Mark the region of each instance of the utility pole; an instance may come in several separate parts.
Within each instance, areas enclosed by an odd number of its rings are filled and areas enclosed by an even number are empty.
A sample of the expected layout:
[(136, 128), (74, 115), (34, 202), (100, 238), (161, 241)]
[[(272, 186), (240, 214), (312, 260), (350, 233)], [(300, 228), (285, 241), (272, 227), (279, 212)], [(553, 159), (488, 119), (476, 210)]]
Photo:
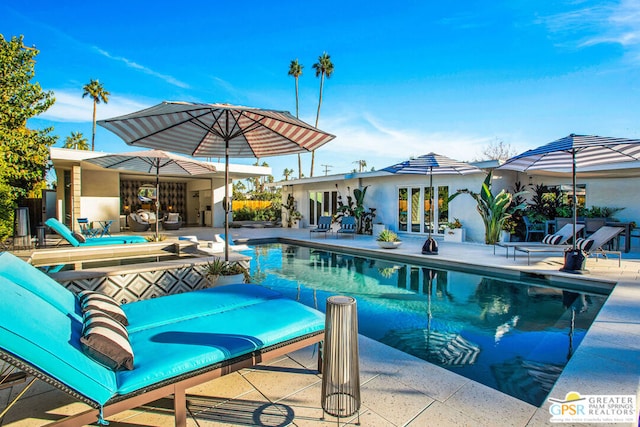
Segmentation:
[(332, 169), (332, 165), (328, 165), (324, 164), (320, 166), (324, 167), (325, 176), (329, 175), (328, 174), (328, 170), (329, 171), (331, 167)]

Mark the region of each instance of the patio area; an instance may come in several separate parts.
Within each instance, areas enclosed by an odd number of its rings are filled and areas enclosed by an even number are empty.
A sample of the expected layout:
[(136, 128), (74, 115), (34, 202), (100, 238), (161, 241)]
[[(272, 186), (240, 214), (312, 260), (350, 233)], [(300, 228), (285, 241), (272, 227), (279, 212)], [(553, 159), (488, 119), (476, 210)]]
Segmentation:
[[(585, 281), (598, 285), (614, 287), (611, 295), (549, 395), (562, 400), (568, 392), (575, 391), (581, 394), (638, 395), (640, 364), (640, 286), (640, 249), (636, 240), (630, 253), (623, 254), (622, 266), (618, 267), (617, 259), (587, 259), (588, 276), (567, 275), (558, 271), (564, 262), (561, 257), (536, 255), (529, 266), (524, 254), (515, 259), (504, 257), (504, 249), (472, 243), (440, 243), (440, 255), (426, 256), (419, 254), (424, 238), (403, 238), (402, 246), (392, 251), (381, 251), (371, 236), (357, 236), (353, 239), (331, 235), (326, 238), (311, 235), (306, 229), (259, 228), (239, 228), (229, 230), (235, 241), (276, 238), (334, 249), (343, 248), (365, 254), (379, 253), (409, 262), (432, 259), (444, 265), (453, 264), (483, 271), (523, 272), (571, 281)], [(364, 426), (460, 426), (537, 426), (550, 425), (549, 402), (539, 408), (360, 335), (360, 365), (362, 405), (359, 422)], [(320, 404), (321, 377), (315, 369), (318, 349), (308, 348), (291, 354), (268, 365), (261, 365), (235, 373), (190, 390), (188, 394), (190, 414), (188, 425), (209, 426), (261, 425), (266, 426), (312, 426), (337, 425), (336, 419), (323, 413)], [(39, 381), (2, 420), (1, 426), (35, 426), (53, 422), (63, 415), (80, 411), (87, 406)], [(164, 399), (149, 405), (108, 418), (112, 426), (173, 426), (171, 399)], [(163, 231), (170, 241), (180, 235), (195, 235), (200, 240), (211, 240), (214, 232), (223, 232), (207, 228), (184, 228), (178, 231)], [(0, 391), (0, 408), (4, 408), (10, 397), (20, 392), (22, 384)], [(340, 425), (354, 425), (358, 418), (340, 419)]]

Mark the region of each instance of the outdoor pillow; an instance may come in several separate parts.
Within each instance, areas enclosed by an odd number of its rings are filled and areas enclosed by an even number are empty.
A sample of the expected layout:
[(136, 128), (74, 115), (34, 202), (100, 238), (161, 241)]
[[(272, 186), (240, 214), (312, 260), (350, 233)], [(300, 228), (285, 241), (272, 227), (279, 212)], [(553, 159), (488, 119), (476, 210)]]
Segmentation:
[(149, 213), (144, 211), (139, 211), (137, 214), (138, 218), (140, 218), (141, 222), (149, 222)]
[(594, 244), (594, 240), (590, 239), (580, 238), (576, 240), (576, 248), (584, 252), (588, 252)]
[(96, 291), (85, 290), (80, 292), (78, 296), (81, 308), (83, 313), (92, 309), (98, 309), (110, 316), (124, 326), (128, 326), (128, 320), (126, 315), (120, 306), (120, 304), (111, 297)]
[(72, 232), (73, 236), (81, 243), (85, 243), (86, 241), (85, 237), (81, 234), (77, 232)]
[(124, 369), (133, 370), (133, 351), (129, 339), (128, 334), (125, 327), (107, 314), (97, 309), (92, 309), (85, 312), (83, 322), (83, 332), (80, 341), (83, 351), (90, 357), (102, 364), (114, 370)]
[(167, 222), (178, 222), (179, 220), (179, 214), (177, 213), (169, 213), (168, 216)]
[(551, 245), (555, 245), (559, 244), (562, 238), (562, 235), (548, 234), (542, 239), (542, 243), (545, 244)]

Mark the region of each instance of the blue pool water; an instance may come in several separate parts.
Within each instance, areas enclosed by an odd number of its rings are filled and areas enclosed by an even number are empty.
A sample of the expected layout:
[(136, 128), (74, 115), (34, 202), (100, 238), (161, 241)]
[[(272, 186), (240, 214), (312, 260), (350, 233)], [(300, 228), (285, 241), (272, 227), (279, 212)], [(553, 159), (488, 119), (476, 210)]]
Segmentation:
[(457, 271), (434, 269), (297, 246), (271, 244), (256, 246), (252, 249), (251, 274), (255, 281), (324, 312), (327, 297), (338, 294), (354, 296), (357, 300), (359, 328), (361, 334), (394, 347), (537, 406), (542, 403), (606, 299), (606, 295), (580, 293), (546, 286), (542, 283), (515, 281)]

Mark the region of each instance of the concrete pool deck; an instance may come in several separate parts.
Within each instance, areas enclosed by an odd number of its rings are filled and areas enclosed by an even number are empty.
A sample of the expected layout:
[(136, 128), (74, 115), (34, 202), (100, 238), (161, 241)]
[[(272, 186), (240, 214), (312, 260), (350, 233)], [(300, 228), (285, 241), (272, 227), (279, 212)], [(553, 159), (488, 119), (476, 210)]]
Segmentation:
[[(587, 266), (590, 274), (578, 277), (557, 272), (562, 265), (561, 257), (534, 256), (529, 267), (525, 256), (507, 259), (501, 247), (493, 255), (493, 246), (468, 243), (441, 243), (438, 256), (422, 256), (419, 251), (425, 238), (403, 238), (402, 247), (389, 251), (379, 250), (372, 236), (340, 237), (311, 236), (308, 230), (270, 228), (266, 229), (239, 228), (230, 230), (234, 240), (279, 238), (350, 250), (381, 252), (410, 262), (432, 258), (439, 263), (456, 262), (478, 270), (500, 269), (518, 274), (522, 272), (613, 287), (613, 291), (549, 395), (562, 401), (570, 390), (585, 395), (638, 395), (640, 372), (640, 249), (632, 246), (632, 252), (623, 255), (622, 268), (615, 259), (588, 259)], [(360, 355), (362, 406), (360, 420), (362, 426), (422, 426), (437, 425), (536, 426), (551, 425), (548, 401), (539, 408), (399, 351), (361, 336)], [(190, 417), (188, 425), (213, 426), (245, 425), (310, 426), (336, 425), (336, 420), (329, 416), (323, 417), (320, 401), (321, 378), (314, 369), (316, 359), (311, 348), (287, 356), (270, 365), (261, 365), (213, 381), (190, 391), (190, 408), (197, 422)], [(32, 426), (54, 421), (62, 415), (79, 411), (84, 405), (43, 383), (37, 383), (8, 414), (0, 425)], [(169, 399), (109, 418), (112, 426), (173, 426)], [(195, 235), (201, 240), (212, 240), (212, 229), (185, 228), (163, 235)], [(20, 385), (0, 392), (0, 409), (5, 406), (10, 394), (18, 393)], [(355, 419), (341, 420), (341, 425), (355, 423)]]

